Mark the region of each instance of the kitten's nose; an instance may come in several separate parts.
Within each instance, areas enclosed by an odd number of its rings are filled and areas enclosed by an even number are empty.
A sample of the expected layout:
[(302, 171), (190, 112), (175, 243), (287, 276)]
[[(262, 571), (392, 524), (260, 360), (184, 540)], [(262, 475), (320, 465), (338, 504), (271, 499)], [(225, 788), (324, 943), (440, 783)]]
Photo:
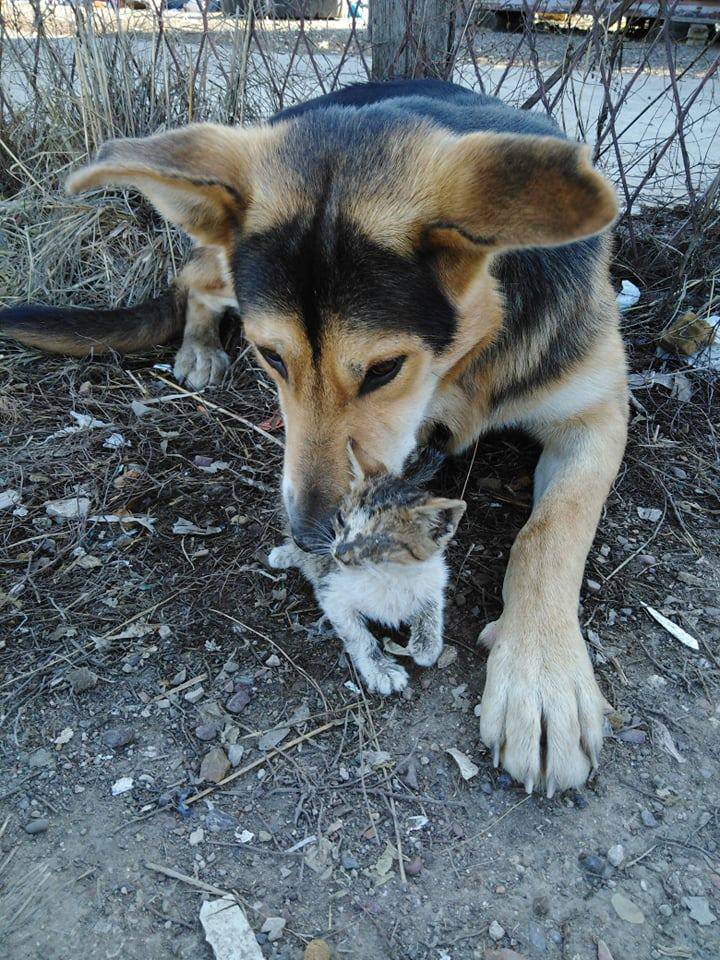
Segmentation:
[(333, 551), (335, 558), (344, 563), (346, 558), (351, 554), (351, 545), (345, 542), (339, 544), (335, 547)]

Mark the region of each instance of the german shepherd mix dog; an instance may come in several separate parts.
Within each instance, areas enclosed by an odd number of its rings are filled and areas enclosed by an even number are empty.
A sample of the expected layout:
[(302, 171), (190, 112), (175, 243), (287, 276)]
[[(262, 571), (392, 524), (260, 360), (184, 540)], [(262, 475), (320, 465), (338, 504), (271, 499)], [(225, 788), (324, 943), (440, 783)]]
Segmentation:
[(260, 363), (277, 384), (287, 432), (282, 493), (294, 538), (304, 550), (320, 544), (351, 481), (346, 449), (350, 440), (364, 471), (397, 473), (434, 426), (444, 424), (451, 436), (449, 452), (464, 451), (481, 433), (510, 425), (523, 428), (544, 446), (536, 471), (533, 512), (512, 547), (503, 589), (504, 611), (482, 634), (490, 647), (480, 733), (495, 757), (529, 791), (542, 784), (548, 794), (584, 783), (601, 750), (604, 701), (579, 629), (578, 602), (585, 561), (607, 494), (624, 452), (627, 416), (625, 360), (608, 268), (609, 238), (602, 234), (617, 214), (612, 187), (589, 164), (587, 148), (567, 140), (548, 120), (438, 80), (356, 85), (281, 112), (266, 124), (241, 130), (203, 123), (149, 137), (111, 142), (67, 183), (71, 192), (112, 184), (134, 186), (199, 245), (169, 296), (139, 307), (107, 311), (23, 307), (0, 313), (0, 331), (27, 344), (72, 355), (137, 349), (183, 333), (174, 373), (195, 390), (219, 381), (229, 365), (217, 332), (225, 307), (237, 308)]

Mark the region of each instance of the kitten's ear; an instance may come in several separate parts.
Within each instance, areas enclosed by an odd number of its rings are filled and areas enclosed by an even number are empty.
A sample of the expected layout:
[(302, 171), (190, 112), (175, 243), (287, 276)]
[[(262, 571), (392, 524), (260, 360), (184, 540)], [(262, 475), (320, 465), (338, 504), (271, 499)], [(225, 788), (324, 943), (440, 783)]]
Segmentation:
[(433, 538), (441, 548), (444, 548), (454, 535), (460, 520), (466, 509), (466, 501), (441, 498), (434, 498), (415, 508), (417, 512), (431, 515), (432, 525), (431, 533)]
[(355, 454), (353, 447), (352, 440), (349, 440), (347, 446), (347, 452), (351, 467), (354, 482), (361, 483), (365, 480), (365, 473), (360, 463)]

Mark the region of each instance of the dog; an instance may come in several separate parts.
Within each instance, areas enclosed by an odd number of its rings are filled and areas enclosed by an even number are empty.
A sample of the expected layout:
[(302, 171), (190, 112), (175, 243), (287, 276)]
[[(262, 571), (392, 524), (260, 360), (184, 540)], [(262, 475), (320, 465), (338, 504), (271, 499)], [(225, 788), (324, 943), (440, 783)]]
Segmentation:
[(346, 452), (350, 440), (364, 471), (396, 473), (436, 426), (446, 428), (450, 453), (463, 452), (488, 430), (521, 427), (544, 447), (535, 473), (533, 510), (511, 549), (503, 587), (503, 613), (482, 632), (489, 651), (479, 733), (494, 757), (528, 791), (579, 788), (598, 763), (607, 704), (598, 686), (579, 626), (578, 605), (585, 560), (625, 447), (627, 424), (626, 364), (609, 272), (609, 229), (618, 211), (614, 190), (591, 165), (586, 147), (569, 141), (549, 120), (452, 84), (428, 80), (359, 84), (282, 111), (265, 124), (239, 129), (201, 123), (143, 138), (113, 141), (67, 181), (71, 193), (115, 184), (137, 188), (166, 218), (190, 235), (197, 250), (165, 297), (134, 308), (103, 311), (24, 306), (0, 313), (0, 332), (26, 344), (69, 354), (134, 350), (183, 334), (174, 375), (195, 390), (220, 381), (230, 364), (219, 338), (219, 321), (227, 308), (238, 310), (258, 361), (277, 386), (286, 432), (282, 491), (293, 537), (304, 549), (330, 524), (351, 481)]

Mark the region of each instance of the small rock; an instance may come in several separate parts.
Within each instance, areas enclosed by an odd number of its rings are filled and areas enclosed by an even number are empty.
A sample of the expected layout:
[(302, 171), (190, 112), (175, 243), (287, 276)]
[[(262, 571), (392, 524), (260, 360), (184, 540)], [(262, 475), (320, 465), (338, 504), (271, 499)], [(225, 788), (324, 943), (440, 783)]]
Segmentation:
[(118, 727), (106, 730), (102, 736), (103, 742), (109, 747), (114, 750), (119, 750), (131, 743), (135, 737), (135, 733), (133, 729), (129, 727)]
[(97, 675), (85, 667), (69, 670), (67, 677), (75, 694), (81, 693), (93, 688), (97, 685), (98, 679)]
[(228, 748), (227, 753), (230, 764), (233, 768), (239, 766), (244, 754), (244, 747), (239, 744), (231, 744)]
[(236, 673), (239, 669), (239, 664), (232, 660), (227, 660), (223, 666), (223, 669), (226, 674), (231, 674)]
[(533, 948), (534, 951), (541, 954), (546, 952), (547, 946), (545, 935), (537, 925), (530, 925), (528, 932), (528, 939)]
[(607, 860), (616, 868), (620, 866), (625, 857), (624, 847), (620, 844), (616, 844), (607, 851)]
[(196, 846), (200, 844), (204, 839), (204, 832), (203, 828), (199, 827), (191, 832), (189, 836), (189, 842), (190, 846)]
[(579, 857), (579, 861), (584, 870), (593, 875), (602, 876), (605, 868), (605, 861), (602, 857), (592, 854), (586, 855), (584, 854)]
[(206, 814), (205, 825), (208, 831), (215, 833), (229, 831), (234, 831), (237, 827), (237, 821), (229, 814), (221, 810), (214, 808)]
[(111, 791), (113, 796), (118, 796), (133, 789), (134, 782), (132, 778), (128, 777), (124, 777), (117, 780), (112, 786)]
[(505, 929), (499, 924), (497, 920), (493, 920), (490, 925), (488, 931), (489, 936), (496, 942), (500, 941), (505, 935)]
[(450, 645), (446, 645), (440, 655), (437, 661), (437, 667), (441, 669), (445, 669), (456, 661), (458, 656), (458, 652), (457, 647)]
[(251, 697), (250, 691), (244, 688), (243, 688), (231, 696), (226, 703), (225, 706), (228, 711), (233, 714), (238, 714), (250, 703)]
[(213, 724), (204, 724), (196, 727), (195, 730), (195, 736), (202, 741), (208, 742), (214, 739), (217, 734), (217, 727)]
[(271, 654), (264, 663), (269, 667), (276, 667), (280, 666), (281, 660), (276, 654)]
[(356, 870), (360, 868), (360, 864), (358, 860), (353, 856), (347, 852), (343, 852), (341, 856), (341, 863), (344, 869), (349, 870)]
[(261, 843), (269, 843), (272, 839), (272, 834), (265, 830), (259, 830), (258, 834), (258, 838)]
[(184, 699), (191, 704), (195, 704), (199, 702), (204, 695), (204, 690), (203, 685), (199, 684), (194, 686), (184, 695)]
[(611, 903), (617, 914), (622, 920), (636, 925), (643, 924), (645, 919), (641, 910), (630, 899), (626, 897), (620, 892), (616, 892), (611, 898)]
[(50, 766), (54, 764), (55, 758), (51, 751), (50, 751), (45, 748), (37, 748), (30, 756), (28, 761), (29, 765), (35, 767)]
[(537, 896), (533, 901), (533, 913), (538, 917), (544, 917), (550, 914), (550, 901), (549, 897), (545, 895)]
[(230, 767), (230, 763), (227, 756), (222, 748), (216, 747), (208, 752), (203, 758), (200, 769), (200, 779), (218, 784), (226, 775)]
[(415, 857), (404, 865), (406, 875), (413, 877), (417, 876), (422, 872), (423, 866), (423, 860), (419, 857)]
[(267, 917), (260, 931), (267, 934), (267, 938), (269, 942), (274, 942), (281, 938), (287, 921), (282, 917)]
[(700, 925), (705, 926), (709, 925), (714, 922), (717, 918), (710, 910), (707, 898), (696, 896), (688, 896), (683, 898), (683, 903), (688, 909), (690, 913), (690, 917)]
[(664, 903), (659, 905), (658, 910), (662, 917), (668, 918), (672, 916), (673, 912), (672, 907), (668, 904)]
[(24, 831), (30, 835), (34, 835), (46, 832), (49, 827), (49, 820), (46, 818), (38, 818), (32, 820), (23, 827)]
[(599, 582), (589, 578), (586, 582), (587, 589), (592, 593), (597, 594), (601, 592), (602, 586)]
[(657, 820), (653, 814), (648, 810), (641, 810), (641, 819), (644, 825), (649, 828), (655, 828), (659, 825)]
[(287, 737), (290, 731), (289, 727), (281, 727), (270, 730), (261, 736), (258, 740), (258, 749), (262, 751), (268, 751), (279, 745), (283, 739)]

